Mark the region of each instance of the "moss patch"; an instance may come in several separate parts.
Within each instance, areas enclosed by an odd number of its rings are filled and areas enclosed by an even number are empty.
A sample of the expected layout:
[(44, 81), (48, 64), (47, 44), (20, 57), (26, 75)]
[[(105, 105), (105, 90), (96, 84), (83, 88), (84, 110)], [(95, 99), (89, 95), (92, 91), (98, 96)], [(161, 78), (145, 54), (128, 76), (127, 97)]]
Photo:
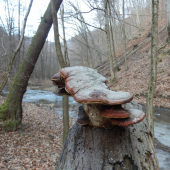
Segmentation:
[(5, 120), (8, 116), (8, 106), (7, 102), (4, 102), (0, 107), (0, 119)]
[[(22, 116), (20, 113), (21, 112), (19, 107), (16, 106), (18, 105), (10, 105), (11, 103), (6, 98), (6, 100), (0, 107), (0, 121), (1, 121), (3, 125), (3, 129), (7, 131), (13, 131), (17, 129), (20, 124), (21, 126)], [(15, 106), (14, 107), (14, 108), (11, 107)], [(22, 108), (21, 109), (22, 111)]]
[(6, 120), (4, 123), (4, 128), (3, 126), (4, 130), (9, 131), (13, 131), (17, 130), (17, 127), (22, 123), (19, 121), (15, 120), (9, 121), (11, 120)]
[(112, 82), (116, 81), (116, 78), (112, 78), (114, 79), (110, 79), (110, 83), (114, 83)]
[(122, 69), (119, 67), (116, 69), (119, 71)]

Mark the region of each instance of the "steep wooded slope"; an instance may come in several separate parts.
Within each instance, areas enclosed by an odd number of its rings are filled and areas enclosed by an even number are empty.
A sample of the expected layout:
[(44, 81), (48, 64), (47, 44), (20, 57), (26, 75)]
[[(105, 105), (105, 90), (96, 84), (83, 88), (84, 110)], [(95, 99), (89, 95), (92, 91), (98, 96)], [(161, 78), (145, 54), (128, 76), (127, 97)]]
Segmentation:
[[(148, 36), (150, 27), (149, 25), (146, 30), (139, 32), (138, 37), (136, 37), (127, 43), (129, 56), (128, 61), (129, 70), (125, 72), (125, 65), (123, 62), (123, 56), (120, 50), (119, 56), (120, 66), (121, 70), (116, 72), (116, 80), (112, 83), (107, 83), (111, 90), (117, 90), (128, 91), (134, 93), (135, 99), (138, 103), (145, 104), (146, 102), (145, 96), (147, 89), (150, 76), (150, 66), (151, 46), (150, 37)], [(156, 85), (154, 104), (155, 106), (160, 107), (170, 108), (170, 51), (170, 44), (167, 44), (166, 39), (167, 38), (166, 19), (159, 20), (159, 37), (158, 48), (163, 47), (158, 54), (158, 68), (157, 87)], [(105, 76), (109, 79), (110, 75), (109, 68), (107, 62), (106, 62), (98, 68), (99, 72)]]

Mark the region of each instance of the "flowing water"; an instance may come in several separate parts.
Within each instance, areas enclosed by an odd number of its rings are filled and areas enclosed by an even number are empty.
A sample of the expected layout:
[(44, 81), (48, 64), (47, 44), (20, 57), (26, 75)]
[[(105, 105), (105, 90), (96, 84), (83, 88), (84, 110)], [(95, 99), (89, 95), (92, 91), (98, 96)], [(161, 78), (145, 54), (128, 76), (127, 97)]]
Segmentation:
[[(155, 120), (154, 124), (155, 136), (156, 140), (162, 145), (164, 149), (155, 149), (157, 154), (158, 159), (160, 168), (160, 170), (170, 170), (170, 122), (170, 110), (168, 109), (158, 108), (154, 108), (154, 114)], [(34, 103), (41, 106), (53, 108), (55, 112), (62, 116), (62, 96), (58, 96), (54, 93), (50, 91), (36, 90), (29, 90), (29, 88), (25, 94), (24, 93), (23, 102), (25, 102)], [(69, 113), (70, 117), (77, 118), (77, 114), (78, 108), (81, 105), (75, 101), (73, 97), (69, 97)], [(4, 91), (4, 94), (7, 95), (7, 91)], [(143, 109), (145, 110), (145, 108), (143, 105)], [(167, 146), (167, 151), (166, 149)]]
[[(56, 93), (50, 91), (36, 90), (32, 90), (28, 89), (24, 95), (23, 98), (23, 102), (33, 103), (39, 106), (42, 106), (52, 108), (56, 111), (55, 112), (62, 116), (62, 96), (59, 96), (55, 94)], [(70, 117), (77, 118), (77, 113), (78, 109), (81, 104), (77, 103), (74, 99), (73, 97), (69, 96), (69, 113)], [(8, 92), (3, 90), (4, 96), (6, 96)]]
[[(159, 162), (160, 170), (170, 170), (170, 135), (170, 109), (158, 108), (154, 108), (154, 132), (156, 140), (159, 142), (162, 147), (160, 148), (162, 149), (155, 149), (157, 156)], [(144, 112), (146, 108), (143, 105), (143, 107)]]

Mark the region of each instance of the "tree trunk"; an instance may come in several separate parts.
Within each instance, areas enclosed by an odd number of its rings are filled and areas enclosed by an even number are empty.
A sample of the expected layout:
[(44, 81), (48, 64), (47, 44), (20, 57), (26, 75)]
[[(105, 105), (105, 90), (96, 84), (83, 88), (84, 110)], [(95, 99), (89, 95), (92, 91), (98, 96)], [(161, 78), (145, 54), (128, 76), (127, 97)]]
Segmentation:
[(136, 1), (132, 0), (133, 6), (135, 8), (136, 16), (136, 23), (137, 27), (141, 28), (141, 24), (139, 16), (139, 2), (135, 0)]
[(169, 0), (165, 0), (167, 1), (167, 25), (168, 37), (168, 41), (170, 41), (170, 1)]
[[(55, 0), (51, 0), (51, 5), (52, 13), (53, 23), (55, 39), (55, 44), (57, 56), (60, 64), (60, 67), (63, 68), (67, 66), (66, 61), (64, 61), (64, 58), (61, 50), (61, 46), (59, 38), (59, 34), (58, 21), (57, 14), (56, 14), (57, 12), (55, 8), (54, 7)], [(63, 141), (64, 141), (66, 133), (68, 132), (69, 128), (69, 110), (68, 97), (69, 96), (65, 95), (63, 97)]]
[(105, 8), (105, 28), (107, 40), (107, 46), (109, 51), (109, 55), (110, 67), (111, 78), (111, 82), (114, 82), (112, 81), (116, 78), (115, 75), (113, 63), (113, 58), (111, 52), (110, 36), (109, 27), (108, 12), (108, 4), (107, 0), (104, 0)]
[[(4, 120), (5, 121), (4, 125), (4, 129), (7, 130), (16, 130), (19, 125), (21, 124), (22, 118), (22, 104), (21, 106), (23, 96), (26, 91), (27, 85), (28, 85), (28, 81), (31, 75), (42, 48), (44, 44), (52, 24), (51, 5), (50, 3), (42, 19), (35, 36), (33, 38), (30, 46), (21, 64), (17, 73), (14, 78), (14, 81), (13, 81), (7, 97), (5, 101), (0, 107), (0, 120)], [(62, 0), (56, 0), (56, 5), (55, 5), (57, 9), (58, 10)]]
[(42, 48), (40, 56), (41, 62), (41, 78), (43, 81), (44, 77), (44, 52)]
[(69, 104), (68, 100), (69, 96), (68, 95), (64, 95), (63, 98), (63, 143), (65, 138), (65, 137), (69, 129)]
[(148, 87), (146, 103), (146, 115), (149, 125), (150, 128), (152, 133), (152, 136), (154, 136), (154, 130), (153, 113), (153, 101), (154, 93), (156, 85), (157, 77), (157, 53), (158, 35), (158, 14), (159, 0), (152, 0), (152, 32), (151, 49), (151, 66), (150, 77), (150, 81)]
[[(143, 121), (137, 124), (126, 127), (115, 126), (110, 130), (102, 128), (94, 128), (91, 126), (83, 126), (76, 124), (68, 131), (63, 147), (62, 151), (59, 158), (56, 170), (159, 170), (158, 162), (156, 156), (153, 145), (150, 130), (145, 118)], [(140, 108), (132, 102), (132, 104), (126, 104), (126, 109), (133, 108)]]
[(112, 45), (113, 53), (114, 57), (117, 70), (120, 71), (120, 69), (118, 65), (116, 54), (115, 44), (113, 30), (113, 26), (116, 26), (114, 25), (113, 24), (113, 18), (111, 12), (110, 5), (109, 3), (109, 8), (110, 22), (110, 31), (111, 35)]
[(124, 8), (125, 4), (124, 0), (123, 1), (123, 9), (122, 7), (123, 13), (123, 24), (122, 25), (123, 37), (124, 51), (124, 56), (125, 60), (126, 72), (128, 69), (127, 61), (126, 48), (126, 38), (125, 25), (125, 9)]
[(67, 45), (65, 31), (64, 16), (64, 4), (62, 4), (60, 8), (61, 17), (62, 25), (63, 34), (64, 48), (64, 58), (67, 66), (70, 66), (70, 61), (68, 55)]
[[(21, 5), (20, 0), (18, 0), (18, 43), (20, 40), (20, 11)], [(19, 63), (21, 63), (22, 59), (21, 61), (20, 51), (19, 49), (18, 56), (18, 62), (19, 60), (17, 67), (18, 69), (19, 67)]]
[(62, 54), (60, 41), (59, 39), (59, 35), (58, 20), (56, 10), (54, 7), (55, 0), (51, 0), (51, 8), (52, 12), (53, 24), (54, 30), (55, 44), (57, 55), (61, 68), (62, 68), (66, 67), (66, 63), (65, 62)]

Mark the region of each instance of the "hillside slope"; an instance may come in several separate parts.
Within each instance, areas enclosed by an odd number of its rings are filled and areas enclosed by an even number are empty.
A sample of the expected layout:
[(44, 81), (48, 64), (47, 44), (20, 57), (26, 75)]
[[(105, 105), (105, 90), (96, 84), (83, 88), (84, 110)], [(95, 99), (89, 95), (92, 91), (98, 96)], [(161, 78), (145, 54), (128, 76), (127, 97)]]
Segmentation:
[[(128, 91), (134, 94), (134, 98), (138, 103), (145, 104), (146, 102), (146, 98), (145, 96), (147, 89), (150, 77), (150, 66), (151, 48), (151, 44), (150, 37), (148, 37), (148, 32), (145, 30), (139, 33), (140, 37), (138, 37), (132, 40), (127, 44), (128, 48), (128, 51), (133, 50), (136, 48), (138, 49), (129, 56), (128, 61), (129, 70), (125, 72), (125, 65), (124, 63), (120, 66), (121, 70), (116, 72), (116, 80), (112, 83), (108, 83), (109, 88), (116, 91)], [(155, 93), (154, 102), (154, 106), (168, 108), (170, 108), (170, 44), (167, 44), (165, 48), (159, 50), (158, 57), (158, 68), (157, 83)], [(166, 44), (167, 33), (166, 26), (166, 19), (162, 19), (159, 23), (159, 32), (158, 45), (158, 49)], [(109, 79), (110, 75), (108, 64), (105, 63), (100, 67), (99, 72), (105, 76)], [(123, 58), (123, 54), (119, 57)], [(150, 26), (147, 27), (148, 31)]]

